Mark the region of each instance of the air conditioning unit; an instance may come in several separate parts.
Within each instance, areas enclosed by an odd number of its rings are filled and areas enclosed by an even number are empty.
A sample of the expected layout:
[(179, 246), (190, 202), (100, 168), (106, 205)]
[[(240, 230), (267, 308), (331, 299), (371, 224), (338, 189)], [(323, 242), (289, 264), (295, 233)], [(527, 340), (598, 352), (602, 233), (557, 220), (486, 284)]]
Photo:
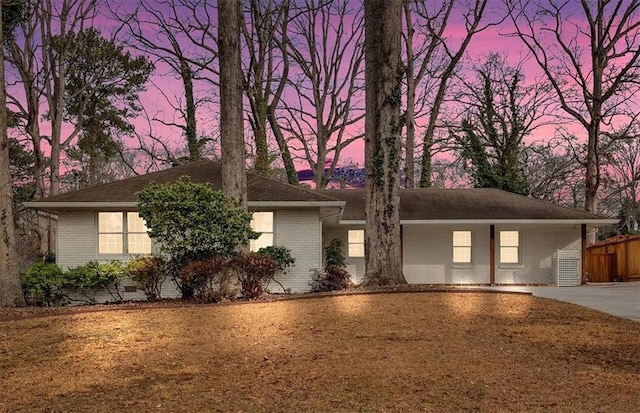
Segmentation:
[(556, 278), (556, 282), (558, 287), (581, 286), (581, 252), (578, 250), (558, 250), (554, 255), (554, 274)]

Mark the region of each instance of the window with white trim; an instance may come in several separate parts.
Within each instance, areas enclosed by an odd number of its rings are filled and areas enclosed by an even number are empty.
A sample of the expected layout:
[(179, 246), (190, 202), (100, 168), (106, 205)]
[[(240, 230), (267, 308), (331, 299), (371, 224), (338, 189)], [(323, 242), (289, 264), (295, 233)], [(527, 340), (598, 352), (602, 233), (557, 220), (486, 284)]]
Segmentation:
[(151, 242), (145, 222), (137, 212), (98, 212), (98, 254), (151, 254)]
[(250, 240), (250, 251), (255, 252), (264, 247), (273, 246), (274, 238), (274, 221), (273, 212), (254, 212), (252, 215), (251, 226), (252, 230), (261, 234), (258, 239)]
[(515, 264), (519, 263), (519, 231), (500, 231), (500, 263), (509, 264)]
[(472, 235), (471, 231), (453, 231), (453, 263), (471, 263), (472, 251)]
[(348, 256), (356, 258), (357, 257), (364, 257), (365, 253), (365, 241), (364, 230), (348, 230)]

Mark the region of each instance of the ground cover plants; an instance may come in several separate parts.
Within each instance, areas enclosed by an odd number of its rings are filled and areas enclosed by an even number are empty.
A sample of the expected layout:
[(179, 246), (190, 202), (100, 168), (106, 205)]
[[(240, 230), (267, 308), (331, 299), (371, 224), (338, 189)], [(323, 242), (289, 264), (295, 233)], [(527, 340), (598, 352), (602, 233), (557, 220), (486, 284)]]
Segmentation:
[(524, 295), (454, 292), (351, 295), (223, 305), (190, 305), (177, 308), (127, 309), (88, 313), (71, 313), (0, 321), (0, 412), (90, 412), (285, 411), (365, 411), (608, 412), (633, 412), (640, 404), (640, 324), (569, 304)]

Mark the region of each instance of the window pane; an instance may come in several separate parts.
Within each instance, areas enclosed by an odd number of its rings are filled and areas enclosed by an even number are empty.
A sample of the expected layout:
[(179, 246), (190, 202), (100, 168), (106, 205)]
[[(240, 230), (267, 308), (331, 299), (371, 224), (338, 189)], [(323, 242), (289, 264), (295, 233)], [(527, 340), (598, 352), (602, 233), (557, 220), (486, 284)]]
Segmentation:
[(252, 214), (251, 227), (255, 232), (273, 232), (273, 212), (255, 212)]
[(364, 242), (365, 244), (365, 237), (364, 230), (348, 230), (348, 257), (364, 257), (365, 253)]
[(99, 234), (99, 254), (122, 254), (123, 250), (123, 239), (122, 234)]
[(515, 247), (519, 246), (519, 232), (517, 231), (500, 231), (500, 244), (501, 246), (510, 247)]
[(453, 231), (453, 246), (461, 246), (470, 247), (471, 245), (471, 231)]
[(138, 234), (128, 234), (128, 254), (151, 254), (151, 240), (149, 236), (145, 233)]
[(143, 233), (148, 231), (145, 221), (141, 218), (137, 212), (127, 212), (127, 224), (128, 232), (134, 232)]
[(261, 248), (271, 246), (273, 245), (273, 234), (271, 233), (263, 233), (258, 239), (254, 240), (250, 240), (250, 250), (251, 252), (255, 252), (259, 250)]
[(364, 243), (364, 230), (349, 230), (348, 233), (348, 243)]
[(470, 263), (471, 261), (471, 247), (454, 247), (453, 250), (453, 262), (456, 263)]
[(518, 257), (518, 247), (501, 247), (500, 250), (500, 262), (503, 263), (517, 263), (519, 262)]
[(348, 249), (348, 253), (349, 257), (364, 257), (364, 243), (358, 243), (356, 244), (349, 244)]
[(123, 232), (123, 214), (120, 212), (101, 212), (98, 214), (99, 222), (99, 232)]

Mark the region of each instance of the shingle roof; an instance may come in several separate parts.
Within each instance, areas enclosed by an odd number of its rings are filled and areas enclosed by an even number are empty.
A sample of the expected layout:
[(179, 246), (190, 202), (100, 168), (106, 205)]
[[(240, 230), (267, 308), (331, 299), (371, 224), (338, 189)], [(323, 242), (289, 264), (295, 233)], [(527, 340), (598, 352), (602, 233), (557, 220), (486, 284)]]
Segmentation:
[[(582, 211), (576, 210), (500, 190), (487, 188), (475, 188), (471, 189), (400, 189), (400, 217), (402, 221), (417, 220), (601, 220), (607, 218)], [(346, 206), (341, 220), (350, 220), (361, 221), (365, 219), (365, 190), (359, 189), (332, 189), (319, 192), (330, 197), (346, 201)]]
[[(605, 217), (556, 205), (495, 189), (478, 188), (474, 189), (401, 189), (400, 218), (404, 221), (416, 220), (423, 221), (446, 220), (551, 220), (602, 221)], [(45, 203), (47, 210), (69, 207), (75, 203), (83, 204), (88, 203), (136, 203), (136, 193), (154, 181), (159, 184), (172, 182), (185, 175), (190, 177), (193, 183), (209, 183), (214, 189), (221, 189), (221, 163), (213, 161), (203, 160), (160, 171), (66, 193), (28, 203), (30, 207), (42, 208)], [(256, 203), (263, 202), (347, 202), (341, 219), (349, 221), (365, 221), (365, 189), (351, 189), (311, 190), (267, 178), (247, 172), (248, 201)]]
[[(209, 183), (214, 189), (222, 189), (221, 174), (221, 163), (213, 161), (203, 160), (178, 166), (161, 171), (69, 192), (50, 197), (37, 200), (36, 203), (44, 202), (48, 203), (93, 202), (115, 203), (122, 202), (136, 202), (136, 193), (153, 182), (160, 184), (172, 182), (185, 175), (190, 177), (192, 182), (199, 183)], [(247, 193), (249, 202), (284, 201), (306, 201), (310, 202), (337, 201), (326, 195), (300, 187), (295, 186), (247, 172)]]

